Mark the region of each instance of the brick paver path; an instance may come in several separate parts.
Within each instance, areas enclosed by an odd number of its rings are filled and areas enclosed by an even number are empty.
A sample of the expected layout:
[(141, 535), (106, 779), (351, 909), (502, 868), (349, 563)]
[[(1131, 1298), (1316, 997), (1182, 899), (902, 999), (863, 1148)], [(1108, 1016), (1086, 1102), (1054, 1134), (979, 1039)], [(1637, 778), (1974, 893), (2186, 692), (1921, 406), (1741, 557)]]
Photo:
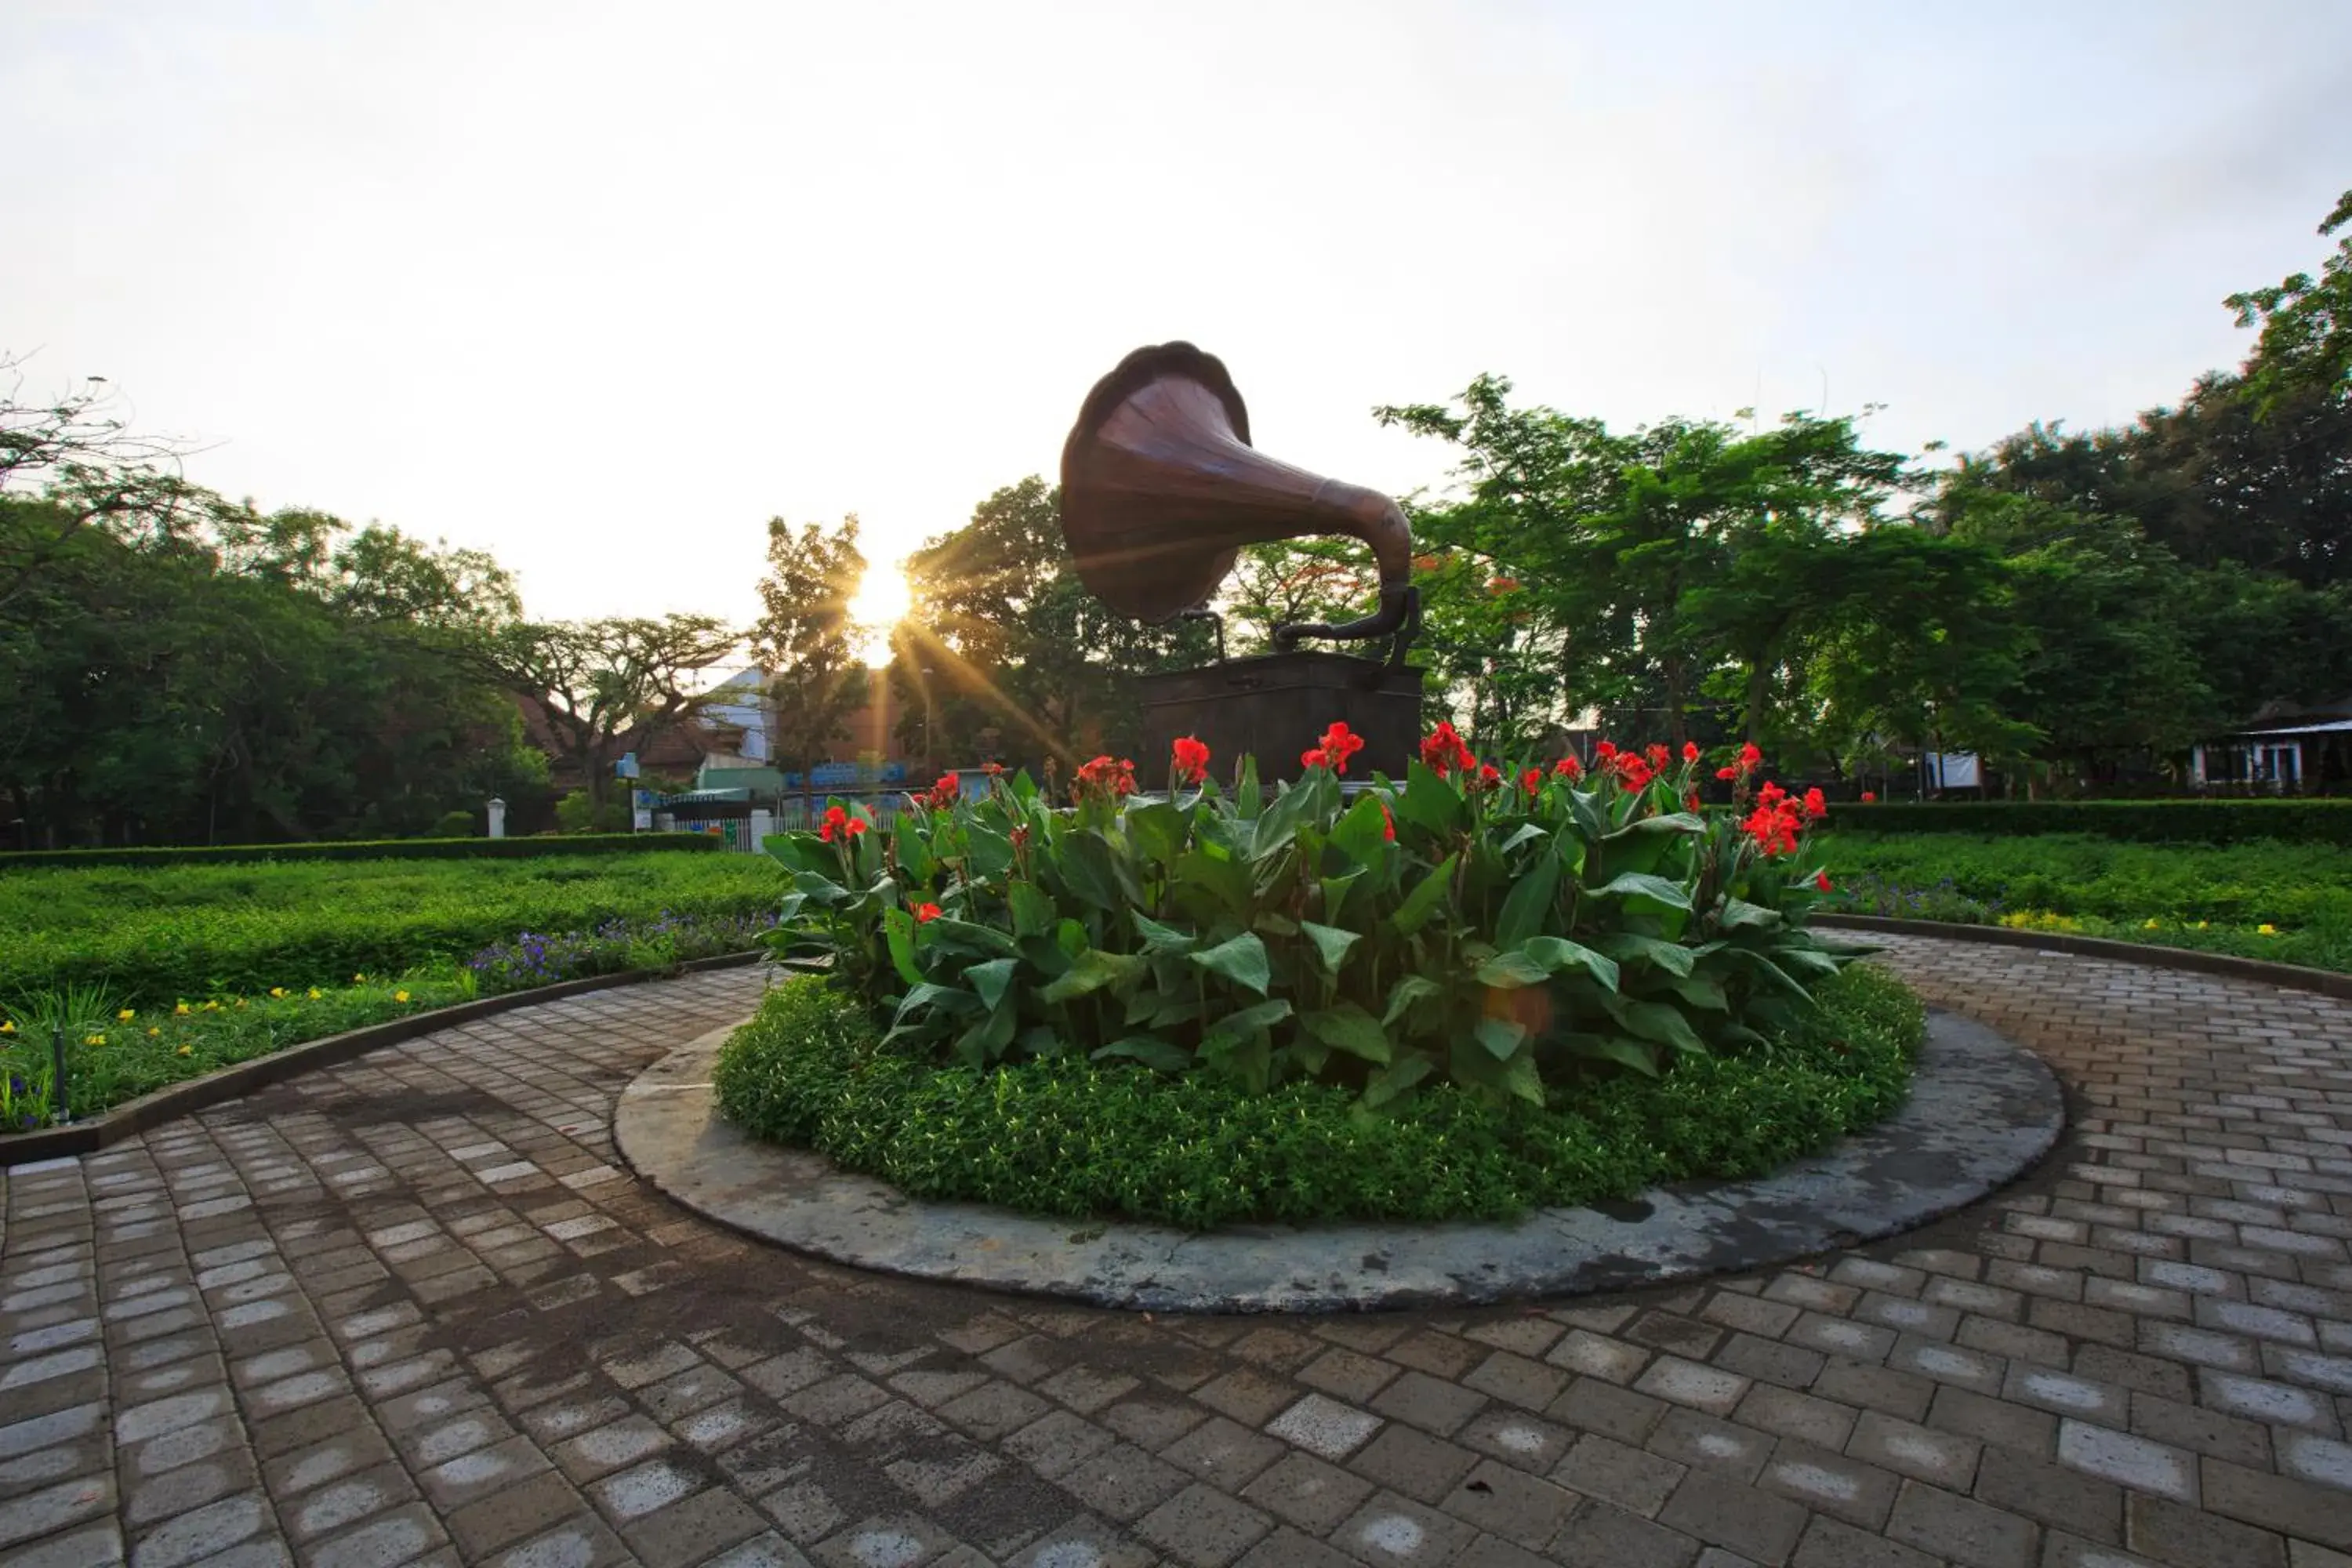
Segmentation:
[(1889, 958), (1935, 1001), (1983, 1018), (2048, 1055), (2073, 1089), (2076, 1119), (2058, 1156), (2032, 1181), (1926, 1233), (1800, 1267), (1688, 1289), (1459, 1314), (1157, 1321), (865, 1276), (753, 1246), (672, 1208), (614, 1166), (609, 1117), (618, 1088), (667, 1047), (749, 1011), (761, 980), (737, 971), (550, 1004), (373, 1054), (89, 1159), (7, 1174), (0, 1267), (0, 1561), (66, 1568), (285, 1563), (737, 1564), (1432, 1564), (1853, 1568), (1946, 1560), (1984, 1568), (2347, 1568), (2352, 1551), (2352, 1008), (2308, 994), (2020, 950), (1901, 939)]

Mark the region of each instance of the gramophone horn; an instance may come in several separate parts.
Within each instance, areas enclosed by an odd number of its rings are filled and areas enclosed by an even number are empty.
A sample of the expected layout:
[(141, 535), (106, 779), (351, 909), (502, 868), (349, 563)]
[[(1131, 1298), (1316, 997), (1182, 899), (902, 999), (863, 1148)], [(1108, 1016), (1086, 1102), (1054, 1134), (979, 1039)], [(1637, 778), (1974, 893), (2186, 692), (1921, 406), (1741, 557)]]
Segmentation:
[[(1325, 534), (1354, 536), (1370, 546), (1380, 569), (1381, 608), (1370, 617), (1339, 626), (1297, 625), (1276, 627), (1276, 645), (1286, 647), (1300, 636), (1357, 638), (1411, 633), (1418, 622), (1417, 593), (1411, 587), (1411, 531), (1399, 507), (1384, 495), (1265, 458), (1250, 446), (1246, 407), (1221, 361), (1181, 341), (1136, 350), (1091, 389), (1064, 447), (1061, 497), (1062, 523), (1082, 582), (1111, 607), (1147, 622), (1159, 623), (1204, 603), (1231, 571), (1242, 544)], [(1402, 658), (1401, 637), (1391, 660)]]

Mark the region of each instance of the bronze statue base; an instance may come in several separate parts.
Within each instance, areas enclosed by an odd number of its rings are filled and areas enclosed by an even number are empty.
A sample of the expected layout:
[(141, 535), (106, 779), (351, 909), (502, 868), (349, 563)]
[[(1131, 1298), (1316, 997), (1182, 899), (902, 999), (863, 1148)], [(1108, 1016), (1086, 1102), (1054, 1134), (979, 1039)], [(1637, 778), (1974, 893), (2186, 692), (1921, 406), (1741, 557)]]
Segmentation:
[(1349, 777), (1367, 777), (1376, 770), (1401, 780), (1421, 740), (1422, 672), (1316, 649), (1245, 658), (1203, 668), (1140, 677), (1144, 742), (1138, 772), (1146, 788), (1160, 787), (1173, 740), (1193, 736), (1211, 747), (1213, 776), (1228, 784), (1241, 755), (1255, 754), (1261, 781), (1296, 780), (1304, 771), (1299, 760), (1335, 720), (1343, 721), (1367, 743), (1350, 763)]

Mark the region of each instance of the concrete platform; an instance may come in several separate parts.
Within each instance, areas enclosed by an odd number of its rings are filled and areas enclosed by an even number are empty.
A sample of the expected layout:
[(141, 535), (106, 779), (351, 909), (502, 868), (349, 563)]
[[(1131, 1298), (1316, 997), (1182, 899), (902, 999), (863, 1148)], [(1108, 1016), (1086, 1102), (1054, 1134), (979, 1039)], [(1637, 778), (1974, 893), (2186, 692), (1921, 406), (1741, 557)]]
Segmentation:
[(1040, 1219), (980, 1204), (914, 1201), (879, 1179), (839, 1171), (826, 1157), (751, 1140), (716, 1114), (709, 1079), (727, 1028), (694, 1039), (649, 1067), (621, 1095), (614, 1125), (620, 1152), (643, 1178), (684, 1206), (741, 1233), (858, 1268), (1130, 1309), (1191, 1312), (1301, 1312), (1464, 1305), (1606, 1291), (1776, 1265), (1910, 1230), (1981, 1198), (2035, 1163), (2055, 1144), (2065, 1121), (2060, 1086), (2039, 1058), (1979, 1023), (1935, 1012), (1906, 1104), (1877, 1127), (1760, 1178), (1655, 1189), (1630, 1203), (1537, 1211), (1514, 1223), (1234, 1227), (1199, 1234), (1153, 1225)]

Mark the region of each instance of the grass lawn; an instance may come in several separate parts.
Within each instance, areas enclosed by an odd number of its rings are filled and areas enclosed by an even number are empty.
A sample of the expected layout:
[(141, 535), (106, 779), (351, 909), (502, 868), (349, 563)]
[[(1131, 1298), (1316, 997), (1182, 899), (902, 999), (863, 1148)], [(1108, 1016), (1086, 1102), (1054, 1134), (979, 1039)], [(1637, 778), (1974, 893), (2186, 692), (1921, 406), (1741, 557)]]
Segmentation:
[(0, 1131), (46, 1124), (54, 1116), (51, 1042), (63, 1030), (71, 1111), (83, 1117), (172, 1082), (303, 1041), (484, 994), (751, 949), (772, 918), (782, 891), (782, 869), (763, 855), (655, 853), (499, 860), (397, 860), (33, 869), (0, 874)]
[(2060, 931), (2216, 952), (2352, 973), (2352, 847), (2267, 841), (2226, 846), (2137, 844), (2086, 836), (1832, 835), (1822, 836), (1842, 908), (1853, 912)]

